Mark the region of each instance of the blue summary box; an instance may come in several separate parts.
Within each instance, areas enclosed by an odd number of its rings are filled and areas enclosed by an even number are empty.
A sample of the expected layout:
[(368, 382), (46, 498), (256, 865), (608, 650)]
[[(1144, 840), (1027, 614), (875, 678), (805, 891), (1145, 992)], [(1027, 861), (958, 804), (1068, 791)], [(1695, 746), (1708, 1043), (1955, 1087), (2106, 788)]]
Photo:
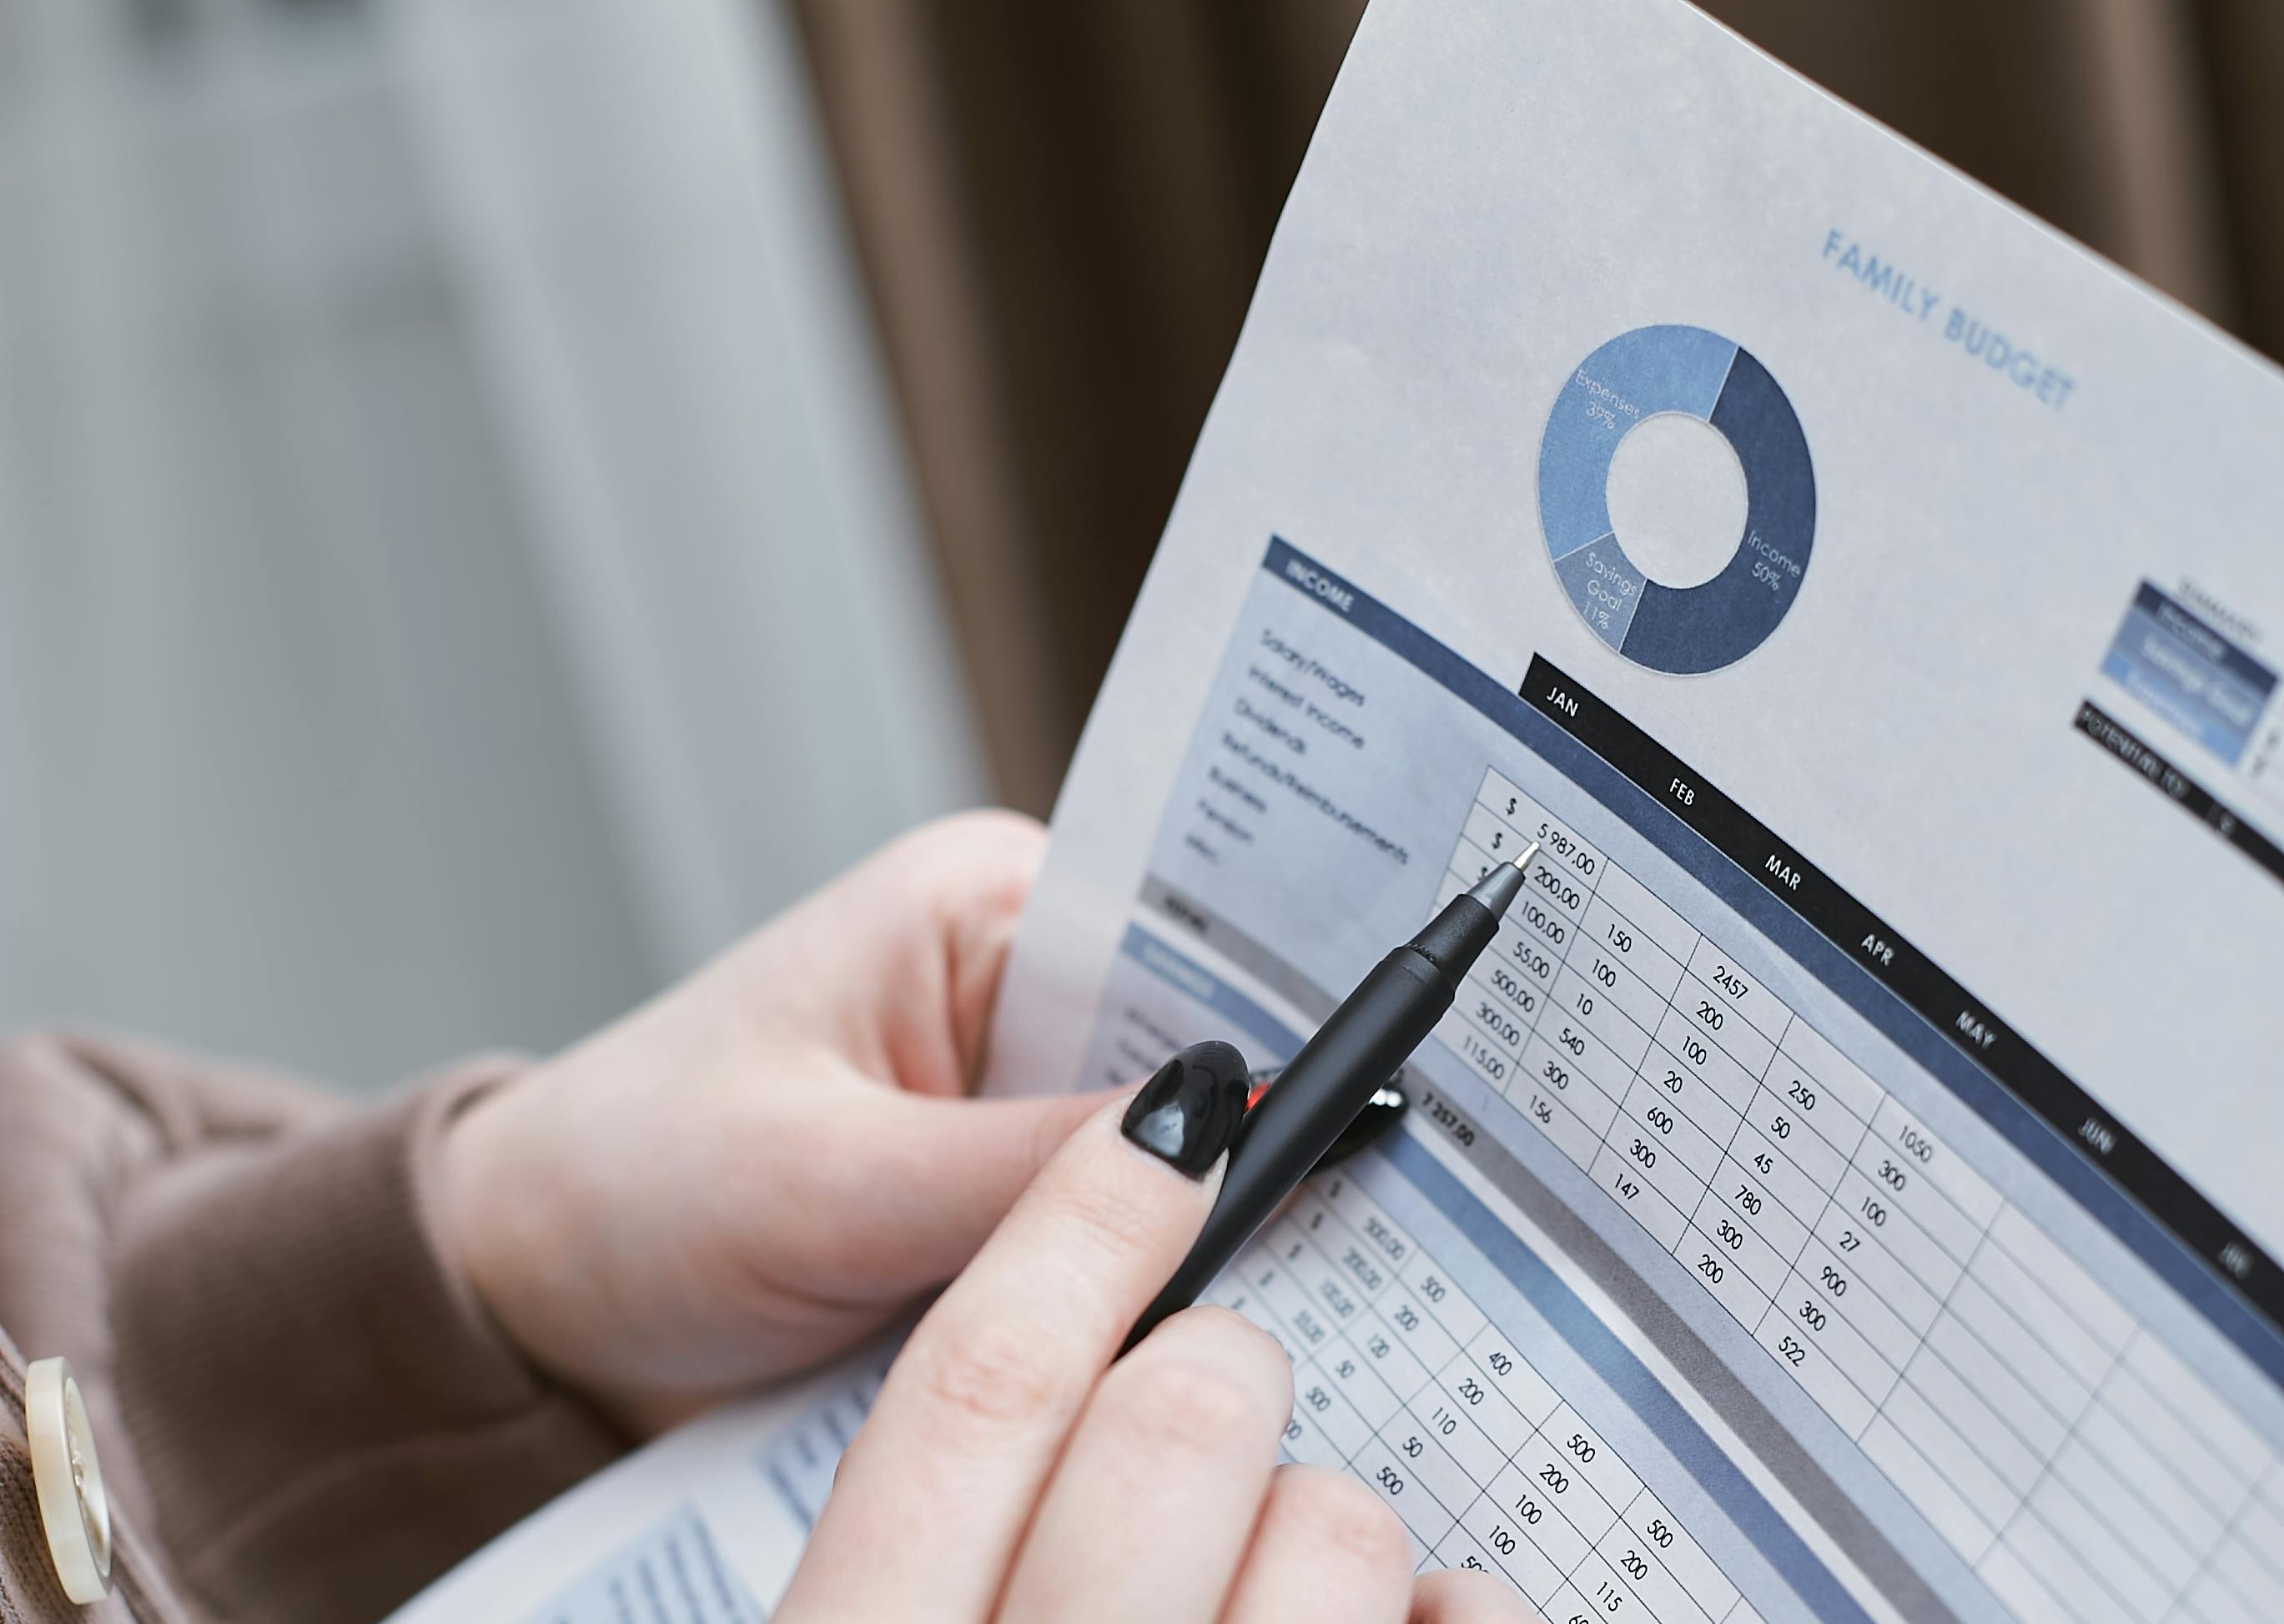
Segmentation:
[(2152, 583), (2144, 581), (2102, 663), (2103, 673), (2233, 768), (2239, 763), (2257, 722), (2280, 680), (2275, 673)]

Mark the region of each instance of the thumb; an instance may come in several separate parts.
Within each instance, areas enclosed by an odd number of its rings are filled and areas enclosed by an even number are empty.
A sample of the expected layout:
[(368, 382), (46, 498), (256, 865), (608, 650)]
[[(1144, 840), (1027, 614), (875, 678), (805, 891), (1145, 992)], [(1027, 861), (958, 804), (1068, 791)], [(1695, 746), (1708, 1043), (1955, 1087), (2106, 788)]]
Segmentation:
[(863, 1091), (861, 1108), (843, 1111), (842, 1126), (856, 1137), (849, 1153), (833, 1159), (856, 1187), (832, 1204), (852, 1272), (886, 1292), (903, 1293), (948, 1280), (966, 1264), (1041, 1168), (1076, 1128), (1105, 1104), (1102, 1092), (981, 1099), (919, 1095), (885, 1089)]

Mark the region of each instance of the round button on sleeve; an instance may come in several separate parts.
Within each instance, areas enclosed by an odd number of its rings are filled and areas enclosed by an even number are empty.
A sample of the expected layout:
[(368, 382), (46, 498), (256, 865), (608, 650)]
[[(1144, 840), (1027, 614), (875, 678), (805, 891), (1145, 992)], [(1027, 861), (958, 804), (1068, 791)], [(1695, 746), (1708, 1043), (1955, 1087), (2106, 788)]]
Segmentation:
[(26, 1371), (26, 1427), (37, 1498), (49, 1548), (63, 1592), (73, 1603), (86, 1604), (101, 1599), (109, 1592), (112, 1561), (112, 1533), (108, 1503), (84, 1402), (68, 1362), (59, 1357), (31, 1362)]

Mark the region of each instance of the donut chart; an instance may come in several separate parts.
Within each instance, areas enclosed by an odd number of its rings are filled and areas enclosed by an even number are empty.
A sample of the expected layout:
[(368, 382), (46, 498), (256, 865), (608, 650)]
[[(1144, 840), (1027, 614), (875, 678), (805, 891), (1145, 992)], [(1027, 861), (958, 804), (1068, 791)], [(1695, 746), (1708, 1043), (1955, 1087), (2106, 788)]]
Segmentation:
[[(1610, 648), (1637, 664), (1671, 675), (1696, 675), (1720, 669), (1757, 649), (1788, 613), (1803, 581), (1812, 545), (1816, 501), (1813, 472), (1804, 432), (1787, 396), (1759, 360), (1728, 339), (1693, 325), (1654, 325), (1634, 329), (1600, 346), (1576, 368), (1557, 396), (1542, 440), (1538, 461), (1541, 526), (1557, 577), (1589, 629)], [(1693, 587), (1678, 589), (1650, 580), (1627, 555), (1609, 518), (1606, 483), (1618, 444), (1634, 426), (1659, 413), (1680, 413), (1707, 423), (1729, 442), (1746, 477), (1747, 515), (1739, 550), (1717, 576)]]

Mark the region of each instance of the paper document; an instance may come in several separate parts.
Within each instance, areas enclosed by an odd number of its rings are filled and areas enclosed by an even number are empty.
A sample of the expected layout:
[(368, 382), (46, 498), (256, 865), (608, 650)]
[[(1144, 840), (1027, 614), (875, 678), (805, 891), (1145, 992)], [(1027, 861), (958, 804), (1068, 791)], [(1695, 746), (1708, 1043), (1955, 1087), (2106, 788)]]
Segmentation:
[[(1415, 1059), (1406, 1130), (1306, 1193), (1213, 1292), (1282, 1341), (1296, 1370), (1288, 1456), (1352, 1470), (1400, 1514), (1420, 1564), (1500, 1573), (1559, 1624), (1860, 1620), (2249, 1624), (2284, 1617), (2284, 376), (1670, 0), (1381, 0), (1364, 21), (1279, 226), (1248, 320), (1069, 779), (1001, 999), (992, 1087), (1036, 1090), (1130, 1081), (1190, 1040), (1228, 1038), (1257, 1066), (1284, 1058), (1371, 964), (1491, 863), (1537, 839), (1547, 855), (1446, 1022)], [(650, 1520), (615, 1543), (661, 1569), (755, 1551), (742, 1607), (777, 1595), (810, 1505), (787, 1465), (851, 1426), (868, 1390), (860, 1372), (818, 1419), (747, 1418), (723, 1507), (640, 1462)], [(487, 1617), (577, 1620), (582, 1566)], [(645, 1619), (742, 1619), (664, 1603)]]

